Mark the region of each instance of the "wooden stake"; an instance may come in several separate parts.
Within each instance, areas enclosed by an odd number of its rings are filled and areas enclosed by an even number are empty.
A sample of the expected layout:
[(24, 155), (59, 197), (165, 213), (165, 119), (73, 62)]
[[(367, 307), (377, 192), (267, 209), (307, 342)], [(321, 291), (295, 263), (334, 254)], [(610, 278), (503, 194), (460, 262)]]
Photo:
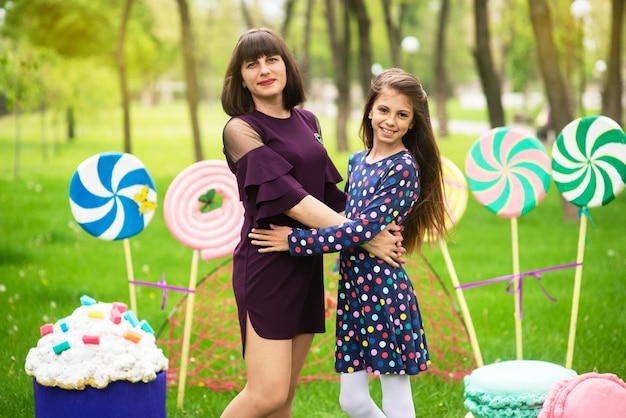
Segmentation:
[(134, 281), (134, 277), (132, 261), (130, 243), (128, 238), (124, 238), (123, 242), (126, 262), (127, 274), (129, 285), (129, 289), (131, 308), (135, 315), (138, 317), (136, 297), (135, 286), (132, 282)]
[(179, 378), (177, 402), (177, 408), (182, 409), (185, 391), (187, 370), (190, 345), (190, 337), (193, 318), (193, 314), (195, 298), (195, 294), (197, 278), (199, 251), (194, 249), (193, 253), (189, 286), (190, 293), (187, 297), (187, 303), (184, 328), (182, 354), (179, 374)]
[(484, 364), (474, 327), (470, 313), (462, 289), (459, 288), (460, 284), (453, 264), (445, 240), (440, 239), (440, 247), (444, 257), (448, 271), (455, 289), (461, 310), (467, 329), (470, 338), (470, 342), (473, 350), (475, 359), (478, 367), (482, 367)]
[(577, 320), (581, 289), (582, 279), (583, 261), (585, 248), (587, 217), (588, 216), (582, 215), (580, 219), (579, 233), (577, 253), (577, 260), (578, 266), (576, 266), (571, 315), (567, 350), (565, 368), (572, 369), (574, 346), (576, 334)]

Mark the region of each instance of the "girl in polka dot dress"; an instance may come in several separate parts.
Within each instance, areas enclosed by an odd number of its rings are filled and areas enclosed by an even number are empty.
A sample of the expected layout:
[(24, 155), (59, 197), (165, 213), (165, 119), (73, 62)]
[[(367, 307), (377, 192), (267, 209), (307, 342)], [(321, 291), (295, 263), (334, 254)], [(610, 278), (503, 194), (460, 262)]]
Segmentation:
[[(340, 251), (340, 277), (338, 289), (336, 327), (335, 370), (341, 374), (340, 406), (351, 417), (415, 417), (409, 376), (428, 370), (429, 352), (421, 314), (412, 282), (402, 266), (394, 267), (360, 247), (390, 224), (402, 225), (403, 245), (408, 253), (419, 251), (425, 236), (445, 234), (442, 172), (439, 152), (431, 125), (426, 95), (419, 81), (402, 69), (388, 69), (374, 79), (366, 101), (360, 132), (366, 149), (350, 156), (346, 186), (347, 199), (345, 215), (350, 221), (329, 228), (303, 229), (272, 226), (271, 230), (254, 229), (250, 235), (253, 244), (261, 246), (259, 252), (288, 251), (297, 257)], [(383, 394), (382, 412), (370, 397), (368, 382), (370, 373), (380, 376)]]

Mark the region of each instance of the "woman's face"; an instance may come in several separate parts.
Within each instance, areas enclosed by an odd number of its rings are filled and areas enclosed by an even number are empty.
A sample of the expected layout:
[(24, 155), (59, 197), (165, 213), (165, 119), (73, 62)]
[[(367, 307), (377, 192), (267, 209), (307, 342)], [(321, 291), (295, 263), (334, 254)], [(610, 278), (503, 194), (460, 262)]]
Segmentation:
[(273, 102), (276, 100), (282, 100), (282, 93), (286, 85), (287, 78), (285, 62), (280, 55), (271, 55), (269, 56), (262, 56), (255, 60), (248, 61), (244, 61), (241, 68), (241, 73), (244, 87), (248, 89), (252, 95), (254, 101)]
[(402, 138), (413, 125), (414, 112), (411, 100), (405, 95), (393, 89), (388, 88), (384, 88), (374, 102), (370, 111), (369, 116), (373, 130), (373, 146), (402, 147)]

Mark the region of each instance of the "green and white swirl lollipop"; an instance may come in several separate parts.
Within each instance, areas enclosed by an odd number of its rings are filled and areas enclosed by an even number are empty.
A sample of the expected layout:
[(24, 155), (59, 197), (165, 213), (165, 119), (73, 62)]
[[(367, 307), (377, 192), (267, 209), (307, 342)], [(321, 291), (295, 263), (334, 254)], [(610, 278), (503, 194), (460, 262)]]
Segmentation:
[(616, 197), (626, 186), (626, 134), (616, 122), (605, 116), (590, 116), (576, 119), (568, 124), (558, 136), (553, 146), (552, 155), (552, 175), (558, 189), (566, 200), (580, 207), (597, 207), (606, 205)]

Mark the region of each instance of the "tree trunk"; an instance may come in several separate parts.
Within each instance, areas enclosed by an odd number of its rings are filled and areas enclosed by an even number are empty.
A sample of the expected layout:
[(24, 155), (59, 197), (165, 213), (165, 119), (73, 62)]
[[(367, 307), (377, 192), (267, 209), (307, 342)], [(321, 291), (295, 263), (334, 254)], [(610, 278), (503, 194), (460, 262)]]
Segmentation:
[(612, 119), (622, 127), (622, 90), (622, 77), (620, 69), (620, 64), (622, 60), (622, 30), (626, 0), (612, 0), (612, 15), (611, 27), (610, 48), (607, 67), (607, 74), (602, 97), (602, 114)]
[[(335, 2), (331, 0), (326, 0), (326, 5), (327, 19), (331, 44), (331, 49), (334, 53), (335, 84), (337, 89), (337, 110), (336, 131), (337, 151), (342, 152), (348, 150), (347, 132), (347, 125), (350, 114), (350, 97), (348, 59), (350, 39), (349, 32), (349, 22), (347, 10), (343, 2)], [(335, 11), (336, 4), (343, 17), (342, 32), (342, 37), (339, 33)]]
[(500, 78), (495, 70), (491, 52), (487, 0), (475, 0), (474, 4), (475, 24), (476, 48), (473, 53), (475, 59), (484, 93), (486, 98), (490, 123), (492, 127), (505, 126), (505, 121), (504, 112), (502, 104), (502, 96)]
[(180, 14), (182, 37), (185, 77), (186, 81), (186, 93), (190, 115), (193, 137), (193, 141), (196, 161), (204, 160), (202, 148), (198, 117), (198, 86), (195, 67), (194, 48), (194, 43), (188, 6), (186, 0), (177, 0)]
[[(565, 79), (561, 74), (556, 45), (553, 38), (553, 27), (552, 20), (546, 0), (529, 0), (529, 12), (538, 52), (539, 64), (550, 109), (553, 128), (558, 134), (569, 123), (574, 119), (574, 113), (572, 99), (568, 92)], [(562, 198), (563, 208), (563, 216), (566, 221), (578, 221), (578, 208), (574, 205)]]
[(438, 129), (439, 137), (444, 138), (448, 136), (447, 121), (447, 109), (446, 105), (447, 97), (447, 77), (445, 64), (446, 32), (449, 4), (449, 0), (442, 0), (440, 7), (439, 20), (436, 44), (435, 53), (435, 93), (436, 111), (438, 122)]
[(395, 24), (392, 17), (391, 8), (391, 0), (382, 0), (384, 14), (385, 26), (387, 31), (389, 42), (389, 49), (391, 56), (392, 65), (395, 67), (401, 67), (400, 52), (400, 33), (398, 25)]
[[(284, 14), (285, 18), (283, 21), (281, 31), (282, 36), (285, 40), (288, 36), (288, 32), (292, 18), (294, 8), (295, 0), (287, 0), (285, 3), (285, 9), (284, 7), (285, 12)], [(306, 15), (307, 20), (310, 19), (310, 14)]]
[[(124, 148), (124, 152), (128, 153), (132, 153), (130, 125), (130, 100), (128, 90), (127, 81), (126, 66), (124, 50), (125, 37), (127, 25), (132, 4), (132, 0), (126, 0), (124, 6), (118, 39), (115, 55), (120, 83), (121, 95), (123, 114), (123, 126)], [(71, 135), (73, 136), (73, 112), (70, 117), (68, 114), (68, 121), (72, 119), (72, 131)]]
[(254, 28), (255, 24), (252, 18), (246, 5), (246, 0), (240, 0), (243, 17), (248, 29)]
[(350, 4), (357, 17), (359, 38), (359, 54), (358, 58), (359, 62), (358, 71), (361, 88), (363, 97), (366, 97), (370, 87), (372, 78), (371, 68), (373, 63), (370, 38), (370, 28), (371, 24), (364, 1), (362, 0), (351, 0)]
[[(67, 134), (67, 138), (69, 142), (73, 141), (75, 137), (75, 120), (74, 109), (71, 105), (66, 108), (66, 118)], [(129, 146), (130, 148), (130, 143)], [(126, 150), (126, 145), (125, 148)]]
[(301, 73), (303, 77), (306, 91), (310, 91), (311, 86), (310, 65), (310, 50), (311, 30), (313, 6), (314, 0), (307, 0), (306, 9), (306, 15), (304, 34), (303, 49), (301, 57), (300, 64)]

